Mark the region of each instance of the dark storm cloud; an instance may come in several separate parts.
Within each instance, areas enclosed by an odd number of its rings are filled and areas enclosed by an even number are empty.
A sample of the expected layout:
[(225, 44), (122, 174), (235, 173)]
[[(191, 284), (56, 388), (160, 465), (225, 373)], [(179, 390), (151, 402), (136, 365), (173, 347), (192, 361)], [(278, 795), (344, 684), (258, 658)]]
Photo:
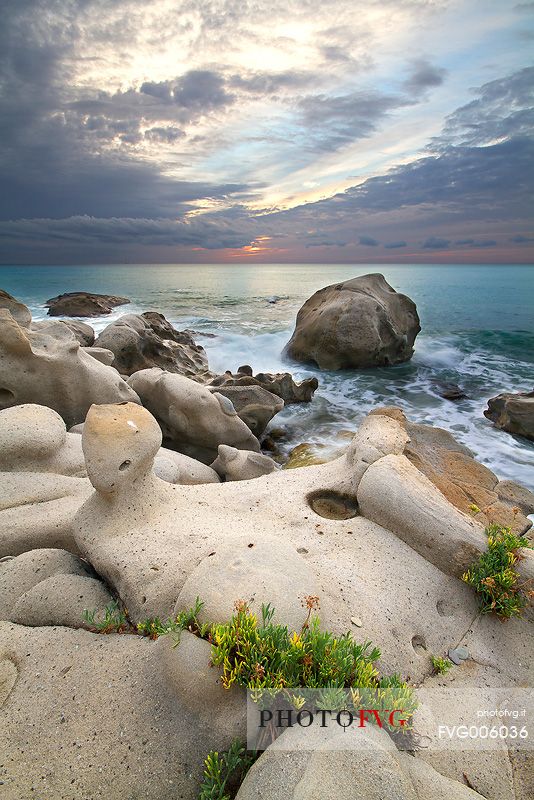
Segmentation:
[(534, 242), (534, 237), (529, 237), (522, 235), (517, 235), (515, 236), (510, 238), (509, 241), (511, 241), (515, 243), (521, 243), (519, 244)]
[(384, 248), (389, 249), (394, 249), (403, 248), (407, 246), (407, 244), (405, 241), (401, 240), (402, 241), (396, 241), (384, 244)]
[(173, 121), (183, 124), (190, 123), (215, 111), (229, 107), (235, 103), (237, 96), (227, 91), (225, 79), (217, 73), (209, 70), (192, 70), (175, 79), (162, 82), (144, 82), (139, 89), (132, 88), (114, 93), (98, 92), (92, 97), (88, 97), (66, 104), (64, 109), (84, 119), (79, 124), (86, 127), (94, 125), (93, 120), (100, 120), (99, 129), (113, 131), (112, 120), (126, 121), (138, 130), (141, 122), (145, 120), (162, 120)]
[[(354, 209), (391, 210), (404, 206), (414, 206), (424, 204), (440, 205), (452, 212), (475, 214), (477, 209), (490, 218), (522, 216), (531, 199), (531, 191), (527, 176), (531, 176), (534, 153), (534, 142), (528, 139), (515, 139), (484, 148), (469, 147), (448, 148), (438, 156), (433, 156), (420, 159), (392, 170), (384, 176), (373, 178), (337, 197), (336, 206), (341, 210), (346, 206)], [(332, 201), (326, 200), (321, 203), (323, 210)]]
[[(0, 39), (0, 219), (66, 217), (80, 215), (128, 217), (179, 216), (189, 209), (188, 203), (208, 199), (223, 199), (236, 193), (247, 194), (248, 188), (242, 183), (215, 184), (209, 181), (181, 181), (164, 176), (157, 165), (125, 157), (123, 153), (102, 151), (100, 142), (115, 139), (126, 145), (134, 145), (142, 139), (164, 141), (171, 145), (184, 136), (174, 125), (154, 125), (142, 134), (138, 124), (152, 105), (164, 106), (163, 100), (135, 91), (112, 95), (101, 92), (95, 97), (77, 101), (67, 100), (63, 60), (70, 54), (77, 30), (65, 11), (74, 7), (64, 3), (48, 3), (44, 14), (44, 4), (37, 2), (8, 2), (4, 8)], [(175, 82), (172, 103), (175, 118), (188, 117), (204, 106), (212, 109), (232, 100), (212, 73), (190, 73)]]
[(379, 245), (379, 242), (375, 239), (371, 237), (367, 236), (360, 236), (359, 239), (359, 244), (362, 245), (366, 246), (375, 247)]
[(334, 150), (349, 142), (370, 136), (376, 129), (378, 124), (393, 110), (411, 104), (411, 100), (403, 96), (389, 95), (372, 91), (357, 91), (345, 95), (333, 96), (322, 94), (303, 97), (298, 103), (297, 109), (300, 113), (300, 123), (305, 128), (308, 147), (315, 147), (322, 150)]
[(461, 246), (467, 246), (475, 248), (489, 248), (493, 247), (497, 245), (497, 240), (484, 240), (464, 239), (454, 241), (454, 245)]
[(433, 146), (438, 150), (453, 144), (458, 145), (481, 146), (506, 138), (525, 136), (531, 136), (534, 129), (534, 67), (528, 67), (505, 77), (484, 84), (478, 91), (479, 97), (458, 109), (448, 117), (442, 133), (433, 140)]
[(450, 240), (432, 236), (426, 239), (422, 244), (423, 249), (435, 249), (437, 250), (448, 249), (450, 242)]
[(168, 105), (175, 105), (189, 112), (204, 113), (208, 111), (230, 105), (235, 102), (235, 96), (227, 91), (224, 78), (219, 74), (210, 70), (191, 70), (173, 81), (168, 81), (160, 83), (142, 83), (139, 93), (149, 95), (163, 101)]
[(0, 238), (10, 241), (22, 240), (26, 242), (54, 241), (73, 242), (79, 245), (94, 243), (119, 246), (127, 241), (130, 246), (200, 247), (210, 249), (239, 248), (250, 243), (250, 235), (233, 229), (223, 218), (218, 221), (214, 218), (207, 220), (200, 216), (184, 220), (128, 218), (97, 218), (85, 215), (56, 220), (52, 219), (24, 219), (13, 221), (0, 222)]
[(447, 70), (433, 65), (426, 59), (419, 59), (412, 62), (411, 75), (403, 82), (403, 87), (408, 94), (417, 96), (425, 93), (432, 88), (439, 86), (443, 83), (447, 74)]

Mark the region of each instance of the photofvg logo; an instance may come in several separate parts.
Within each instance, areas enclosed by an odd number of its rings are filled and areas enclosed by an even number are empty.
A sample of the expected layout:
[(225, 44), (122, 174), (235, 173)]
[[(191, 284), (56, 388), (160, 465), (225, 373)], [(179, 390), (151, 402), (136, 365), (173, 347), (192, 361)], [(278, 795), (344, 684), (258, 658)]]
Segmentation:
[(381, 689), (291, 689), (275, 690), (265, 689), (249, 691), (247, 699), (247, 747), (255, 751), (273, 745), (278, 749), (294, 749), (296, 741), (309, 749), (367, 749), (373, 733), (381, 731), (390, 735), (399, 749), (460, 750), (488, 750), (501, 748), (504, 742), (515, 749), (534, 749), (534, 736), (530, 732), (534, 711), (534, 693), (532, 689), (441, 688), (425, 689), (408, 687)]
[(289, 730), (313, 731), (313, 740), (323, 748), (325, 743), (333, 749), (339, 749), (338, 733), (353, 737), (354, 742), (346, 748), (357, 747), (358, 732), (369, 728), (386, 730), (391, 736), (408, 732), (416, 705), (413, 690), (399, 689), (372, 690), (368, 689), (287, 689), (281, 690), (257, 690), (248, 692), (248, 715), (247, 744), (250, 749), (262, 749), (280, 739), (282, 733)]

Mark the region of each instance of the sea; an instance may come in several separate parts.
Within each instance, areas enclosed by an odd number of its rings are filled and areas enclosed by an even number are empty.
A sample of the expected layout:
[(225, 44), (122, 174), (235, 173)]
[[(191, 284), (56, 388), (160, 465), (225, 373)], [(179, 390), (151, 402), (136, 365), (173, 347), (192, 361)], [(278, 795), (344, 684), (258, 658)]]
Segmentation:
[[(0, 286), (29, 306), (35, 320), (47, 317), (46, 300), (60, 293), (80, 290), (128, 296), (130, 303), (115, 309), (111, 315), (87, 320), (97, 332), (122, 314), (154, 310), (163, 313), (176, 327), (198, 330), (197, 341), (205, 347), (212, 371), (223, 372), (248, 363), (255, 372), (290, 371), (298, 380), (315, 374), (320, 385), (311, 404), (289, 405), (271, 423), (271, 427), (284, 428), (287, 435), (280, 445), (287, 453), (300, 442), (323, 447), (323, 454), (336, 452), (372, 408), (385, 405), (400, 406), (412, 421), (445, 427), (502, 479), (513, 479), (534, 490), (534, 443), (498, 430), (482, 415), (489, 398), (501, 392), (531, 391), (534, 387), (534, 265), (424, 265), (240, 264), (169, 265), (139, 264), (64, 266), (0, 266)], [(422, 329), (416, 340), (414, 357), (408, 362), (394, 367), (332, 372), (293, 362), (282, 354), (291, 335), (299, 307), (316, 289), (364, 274), (381, 272), (395, 289), (410, 296), (417, 305)], [(452, 402), (439, 396), (439, 384), (457, 384), (467, 397)]]

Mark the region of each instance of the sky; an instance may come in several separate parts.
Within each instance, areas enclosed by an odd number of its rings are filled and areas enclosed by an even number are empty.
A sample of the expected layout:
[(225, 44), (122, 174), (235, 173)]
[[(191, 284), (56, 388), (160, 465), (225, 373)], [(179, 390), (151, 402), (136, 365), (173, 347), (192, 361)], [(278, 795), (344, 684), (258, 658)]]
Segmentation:
[(534, 3), (500, 0), (149, 0), (2, 0), (0, 39), (0, 263), (193, 263), (197, 262), (364, 263), (534, 263), (534, 65)]

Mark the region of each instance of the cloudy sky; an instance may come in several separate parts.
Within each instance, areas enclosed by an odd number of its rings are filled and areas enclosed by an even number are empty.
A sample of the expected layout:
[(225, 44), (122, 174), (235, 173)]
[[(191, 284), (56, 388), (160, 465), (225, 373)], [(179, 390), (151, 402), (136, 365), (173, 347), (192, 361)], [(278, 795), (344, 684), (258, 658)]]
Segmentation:
[(2, 0), (0, 38), (0, 263), (231, 262), (534, 262), (533, 185), (534, 125), (532, 60), (534, 3), (500, 0), (111, 0)]

